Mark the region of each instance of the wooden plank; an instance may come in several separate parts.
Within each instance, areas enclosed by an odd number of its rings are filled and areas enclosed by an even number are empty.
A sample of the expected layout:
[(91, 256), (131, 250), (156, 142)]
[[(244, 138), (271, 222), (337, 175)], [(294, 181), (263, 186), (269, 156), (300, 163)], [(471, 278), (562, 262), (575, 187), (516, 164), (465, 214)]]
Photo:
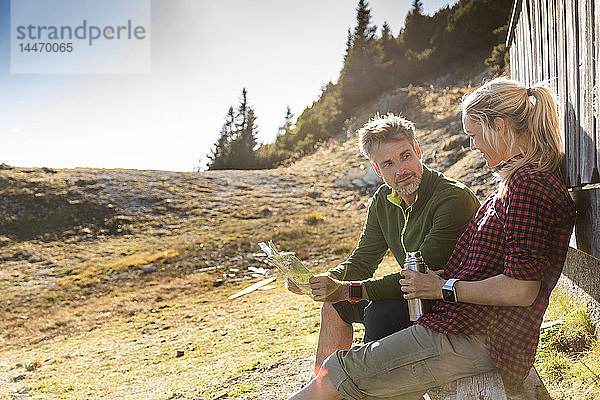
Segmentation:
[(549, 47), (549, 30), (550, 28), (548, 22), (548, 0), (540, 0), (540, 9), (541, 13), (540, 18), (541, 34), (542, 46), (543, 60), (543, 67), (542, 80), (547, 83), (550, 78), (550, 70)]
[[(572, 192), (578, 212), (577, 213), (575, 229), (577, 244), (578, 249), (600, 259), (600, 189), (589, 189), (585, 190), (578, 190)], [(582, 288), (588, 292), (592, 290), (587, 290), (583, 284)], [(600, 297), (596, 300), (600, 301)]]
[[(517, 81), (521, 80), (523, 59), (522, 48), (522, 31), (523, 19), (519, 16), (518, 22), (514, 22), (513, 31), (513, 39), (510, 46), (509, 51), (510, 56), (509, 73), (510, 78)], [(520, 9), (513, 9), (513, 16), (522, 14)], [(522, 7), (522, 2), (515, 3), (515, 7)]]
[(532, 367), (527, 378), (524, 383), (524, 392), (526, 400), (552, 400), (545, 386), (541, 380), (535, 368), (536, 367)]
[(507, 398), (500, 374), (496, 371), (492, 371), (486, 373), (460, 379), (457, 382), (457, 391), (456, 400), (470, 400), (474, 399), (483, 400), (507, 400)]
[(544, 16), (546, 1), (544, 0), (533, 0), (536, 4), (535, 22), (537, 27), (536, 31), (537, 33), (537, 38), (538, 46), (536, 50), (538, 57), (538, 62), (537, 66), (538, 70), (537, 82), (545, 81), (548, 77), (547, 70), (547, 65), (546, 58), (548, 54), (544, 38), (546, 31), (544, 24), (545, 24), (545, 20)]
[(519, 69), (518, 64), (518, 43), (519, 37), (517, 31), (518, 27), (514, 27), (515, 31), (513, 34), (513, 41), (508, 49), (509, 57), (509, 77), (514, 80), (517, 80), (516, 75)]
[(520, 53), (519, 48), (521, 44), (520, 29), (521, 23), (521, 17), (514, 27), (513, 39), (510, 47), (509, 48), (509, 77), (512, 79), (517, 80), (516, 77), (520, 69), (519, 67), (520, 59)]
[(536, 4), (536, 12), (535, 16), (537, 29), (536, 30), (538, 47), (537, 47), (536, 51), (538, 55), (537, 74), (537, 82), (540, 82), (546, 79), (545, 73), (545, 62), (544, 60), (546, 56), (543, 37), (544, 35), (543, 17), (543, 13), (542, 8), (544, 4), (544, 0), (534, 0)]
[(534, 25), (532, 21), (532, 14), (531, 3), (532, 2), (528, 1), (528, 5), (529, 9), (527, 23), (528, 21), (528, 27), (525, 27), (525, 34), (527, 38), (528, 42), (528, 50), (526, 51), (527, 59), (526, 76), (527, 74), (527, 86), (530, 86), (535, 80), (535, 52), (532, 50), (534, 46), (533, 33)]
[(512, 43), (510, 51), (511, 51), (510, 66), (510, 74), (511, 78), (518, 81), (522, 81), (524, 72), (523, 71), (524, 56), (523, 51), (523, 19), (524, 18), (520, 17), (515, 29), (515, 36)]
[[(566, 40), (565, 21), (564, 0), (557, 0), (555, 4), (556, 6), (555, 10), (556, 26), (557, 54), (556, 59), (557, 69), (558, 85), (557, 89), (559, 104), (560, 128), (564, 138), (565, 148), (568, 146), (567, 129), (566, 121), (567, 117), (566, 113), (568, 101), (567, 90), (567, 71), (566, 62), (567, 58), (566, 49)], [(567, 180), (569, 180), (569, 176), (567, 173)]]
[(531, 46), (532, 62), (531, 79), (528, 86), (531, 86), (539, 81), (540, 70), (539, 57), (540, 46), (539, 42), (538, 31), (539, 28), (537, 19), (538, 13), (538, 9), (536, 0), (531, 0), (530, 3), (531, 8), (530, 9), (531, 13), (530, 14), (531, 38), (532, 48)]
[(547, 54), (545, 45), (545, 41), (544, 37), (546, 33), (545, 25), (544, 10), (545, 0), (534, 0), (536, 4), (536, 11), (537, 9), (536, 18), (537, 27), (538, 45), (538, 49), (537, 51), (539, 56), (538, 61), (538, 82), (547, 80), (546, 67), (546, 60)]
[(541, 38), (542, 46), (542, 55), (543, 53), (542, 62), (543, 71), (542, 74), (542, 80), (548, 83), (550, 76), (550, 65), (549, 36), (548, 13), (548, 0), (540, 0), (540, 9), (541, 13), (540, 18)]
[(517, 0), (513, 3), (513, 7), (511, 15), (511, 19), (509, 24), (509, 28), (507, 34), (506, 42), (505, 43), (506, 47), (510, 49), (513, 43), (514, 43), (514, 39), (516, 34), (516, 28), (519, 21), (521, 8), (522, 0)]
[(524, 8), (523, 12), (525, 15), (523, 18), (523, 22), (521, 26), (521, 42), (520, 46), (521, 50), (521, 74), (520, 83), (527, 84), (529, 77), (529, 54), (530, 56), (529, 48), (530, 44), (529, 37), (529, 28), (526, 9), (527, 5), (527, 1), (524, 0)]
[(527, 24), (527, 13), (526, 9), (527, 5), (527, 0), (523, 0), (523, 3), (521, 13), (519, 17), (519, 43), (519, 47), (521, 50), (519, 53), (519, 71), (517, 71), (519, 78), (518, 80), (523, 83), (525, 83), (527, 65), (526, 56), (527, 41), (525, 38), (525, 24)]
[[(571, 299), (579, 304), (587, 304), (588, 311), (591, 318), (596, 323), (595, 336), (600, 338), (600, 259), (580, 249), (569, 247), (566, 258), (564, 268), (557, 284), (557, 288), (568, 294)], [(595, 248), (600, 251), (600, 246)], [(589, 191), (585, 189), (584, 193)]]
[(595, 55), (594, 59), (595, 63), (594, 88), (593, 96), (594, 100), (594, 120), (595, 126), (596, 160), (595, 166), (597, 174), (596, 175), (597, 179), (593, 179), (594, 183), (600, 182), (600, 90), (598, 87), (600, 84), (600, 4), (596, 3), (592, 3), (594, 10), (594, 43)]
[(596, 150), (593, 109), (594, 109), (593, 97), (594, 85), (594, 49), (593, 26), (592, 0), (580, 0), (578, 12), (579, 16), (578, 25), (579, 45), (580, 107), (579, 125), (580, 125), (579, 147), (580, 163), (579, 167), (582, 185), (592, 183), (592, 176), (595, 165), (595, 156)]
[(557, 55), (557, 35), (556, 4), (556, 0), (548, 0), (548, 33), (549, 51), (548, 56), (550, 68), (549, 69), (550, 86), (554, 93), (558, 93), (558, 67), (559, 61)]
[(522, 70), (524, 73), (523, 80), (521, 81), (525, 86), (529, 86), (532, 80), (531, 78), (532, 70), (533, 70), (532, 53), (529, 49), (532, 49), (531, 30), (532, 28), (530, 22), (530, 1), (528, 0), (523, 2), (524, 6), (522, 14), (523, 20), (523, 46), (524, 64)]
[(566, 33), (567, 65), (567, 80), (568, 84), (567, 89), (568, 102), (566, 106), (567, 125), (565, 130), (567, 139), (567, 173), (570, 185), (572, 187), (580, 186), (579, 165), (579, 67), (578, 49), (577, 4), (578, 0), (565, 0)]
[(523, 384), (517, 387), (506, 388), (507, 400), (552, 400), (548, 392), (534, 367), (533, 366), (530, 370), (528, 375)]
[[(471, 400), (475, 399), (480, 400), (552, 400), (545, 386), (534, 367), (532, 367), (526, 379), (521, 385), (505, 388), (501, 377), (498, 371), (494, 371), (474, 376), (467, 377), (457, 380), (456, 385), (456, 400)], [(447, 385), (443, 388), (450, 393), (451, 385)]]
[(511, 75), (515, 80), (519, 81), (523, 81), (524, 76), (523, 67), (524, 61), (524, 57), (523, 53), (524, 51), (522, 41), (522, 25), (523, 27), (522, 21), (520, 21), (514, 42), (516, 55), (516, 66), (513, 70), (511, 67)]

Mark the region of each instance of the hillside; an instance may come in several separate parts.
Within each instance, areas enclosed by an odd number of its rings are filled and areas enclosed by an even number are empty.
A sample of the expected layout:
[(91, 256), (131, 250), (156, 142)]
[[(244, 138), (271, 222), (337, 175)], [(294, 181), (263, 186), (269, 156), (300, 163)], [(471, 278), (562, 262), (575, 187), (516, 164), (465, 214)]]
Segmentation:
[[(318, 306), (309, 299), (286, 293), (278, 276), (276, 287), (229, 301), (227, 296), (274, 272), (258, 252), (257, 242), (271, 239), (282, 249), (293, 251), (316, 272), (342, 261), (353, 247), (359, 235), (369, 197), (367, 190), (347, 185), (349, 171), (363, 170), (367, 164), (357, 150), (354, 131), (376, 111), (401, 113), (415, 121), (425, 163), (469, 184), (481, 199), (490, 194), (495, 182), (481, 157), (467, 150), (468, 140), (462, 132), (458, 104), (469, 88), (437, 86), (404, 87), (386, 94), (347, 121), (347, 133), (322, 145), (315, 153), (274, 170), (180, 173), (160, 171), (24, 169), (3, 165), (0, 171), (0, 395), (42, 399), (111, 398), (151, 399), (283, 398), (301, 385), (309, 372), (318, 319)], [(394, 268), (391, 259), (386, 261), (387, 268)]]

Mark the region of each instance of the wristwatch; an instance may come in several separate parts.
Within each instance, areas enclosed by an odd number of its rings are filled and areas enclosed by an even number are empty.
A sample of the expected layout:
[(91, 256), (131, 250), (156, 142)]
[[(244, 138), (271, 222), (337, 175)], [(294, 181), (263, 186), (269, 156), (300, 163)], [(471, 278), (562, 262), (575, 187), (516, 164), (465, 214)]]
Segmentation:
[(354, 304), (362, 300), (362, 286), (363, 286), (362, 282), (356, 281), (352, 281), (351, 283), (350, 281), (349, 292), (349, 297), (348, 302), (352, 304)]
[(451, 278), (446, 281), (442, 288), (442, 296), (444, 301), (450, 303), (457, 303), (457, 299), (456, 292), (454, 285), (459, 279)]

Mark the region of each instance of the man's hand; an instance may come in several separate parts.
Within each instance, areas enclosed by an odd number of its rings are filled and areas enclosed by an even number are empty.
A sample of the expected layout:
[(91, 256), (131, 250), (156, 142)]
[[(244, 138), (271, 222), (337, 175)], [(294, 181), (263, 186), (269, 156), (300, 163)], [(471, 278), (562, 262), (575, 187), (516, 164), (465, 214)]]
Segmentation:
[(317, 275), (312, 277), (309, 281), (311, 287), (314, 300), (329, 303), (334, 303), (348, 299), (349, 293), (348, 287), (350, 282), (340, 281), (336, 279), (329, 273)]
[(404, 278), (399, 280), (405, 299), (414, 299), (418, 298), (427, 299), (442, 299), (442, 287), (446, 281), (435, 272), (428, 269), (426, 273), (422, 273), (406, 269), (402, 269), (402, 274)]
[(286, 289), (293, 293), (298, 295), (302, 295), (304, 294), (300, 289), (291, 279), (287, 278), (285, 285)]

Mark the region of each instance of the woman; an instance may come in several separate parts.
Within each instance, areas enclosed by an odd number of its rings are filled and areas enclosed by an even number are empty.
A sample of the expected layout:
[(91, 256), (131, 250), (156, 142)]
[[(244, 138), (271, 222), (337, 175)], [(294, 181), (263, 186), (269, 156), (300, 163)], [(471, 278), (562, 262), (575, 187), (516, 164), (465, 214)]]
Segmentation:
[(527, 88), (516, 82), (505, 79), (494, 79), (463, 99), (463, 127), (471, 142), (471, 149), (482, 153), (489, 167), (500, 167), (498, 188), (483, 204), (461, 237), (441, 276), (429, 271), (425, 274), (406, 270), (400, 282), (405, 299), (436, 299), (432, 312), (421, 317), (416, 324), (381, 340), (334, 353), (326, 360), (317, 378), (290, 399), (419, 399), (430, 388), (467, 376), (498, 368), (507, 384), (523, 381), (533, 363), (542, 319), (550, 294), (561, 273), (575, 217), (575, 208), (560, 175), (563, 146), (553, 94), (543, 86)]

